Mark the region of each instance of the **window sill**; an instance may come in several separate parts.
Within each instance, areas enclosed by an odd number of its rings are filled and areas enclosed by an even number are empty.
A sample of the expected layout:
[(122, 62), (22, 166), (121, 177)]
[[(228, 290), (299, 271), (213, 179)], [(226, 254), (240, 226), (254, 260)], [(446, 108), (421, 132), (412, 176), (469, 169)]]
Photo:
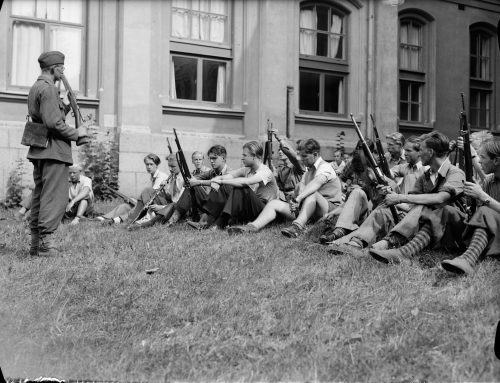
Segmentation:
[(320, 126), (328, 126), (342, 128), (353, 128), (352, 121), (346, 117), (338, 116), (330, 116), (312, 115), (300, 113), (295, 115), (295, 122), (299, 123)]
[[(25, 103), (27, 102), (28, 94), (29, 91), (24, 92), (12, 91), (8, 91), (4, 92), (0, 92), (0, 101), (20, 102)], [(77, 97), (78, 105), (82, 107), (98, 107), (100, 100), (95, 98), (89, 98)]]
[(168, 104), (163, 106), (163, 114), (188, 115), (196, 115), (202, 117), (210, 117), (214, 116), (226, 118), (240, 119), (244, 119), (245, 112), (241, 110), (226, 108), (204, 106), (192, 105), (186, 105)]
[(404, 121), (399, 121), (399, 128), (400, 132), (401, 130), (409, 132), (415, 132), (415, 134), (429, 132), (433, 130), (433, 123), (425, 123), (413, 122), (415, 123)]

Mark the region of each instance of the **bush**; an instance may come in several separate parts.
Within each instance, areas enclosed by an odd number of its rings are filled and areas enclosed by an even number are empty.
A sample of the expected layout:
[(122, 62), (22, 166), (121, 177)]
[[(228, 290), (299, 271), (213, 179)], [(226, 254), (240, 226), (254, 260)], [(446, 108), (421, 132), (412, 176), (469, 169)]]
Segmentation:
[(7, 183), (7, 191), (6, 198), (3, 204), (6, 208), (12, 208), (20, 206), (23, 198), (23, 192), (24, 188), (23, 181), (23, 177), (25, 173), (25, 163), (24, 159), (20, 158), (16, 160), (16, 165), (14, 169), (10, 172), (9, 177)]
[(108, 130), (104, 132), (100, 131), (94, 126), (90, 126), (88, 129), (90, 139), (90, 143), (80, 146), (80, 161), (85, 172), (92, 180), (94, 194), (96, 199), (107, 200), (114, 198), (107, 186), (118, 191), (118, 184), (119, 156), (118, 145), (115, 139), (114, 131)]

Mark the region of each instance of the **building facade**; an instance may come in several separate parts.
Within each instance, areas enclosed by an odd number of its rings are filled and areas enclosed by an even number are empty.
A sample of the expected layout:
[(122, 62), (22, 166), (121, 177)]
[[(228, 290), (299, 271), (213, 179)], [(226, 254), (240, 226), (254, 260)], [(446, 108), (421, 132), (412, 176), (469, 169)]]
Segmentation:
[(120, 148), (120, 189), (126, 193), (137, 194), (146, 177), (142, 158), (150, 151), (165, 157), (167, 150), (166, 140), (176, 128), (187, 156), (195, 150), (206, 151), (213, 144), (223, 144), (228, 149), (228, 162), (233, 167), (239, 167), (242, 144), (250, 140), (265, 140), (268, 123), (293, 140), (315, 136), (323, 146), (323, 157), (330, 159), (341, 138), (348, 151), (358, 141), (350, 119), (351, 112), (368, 137), (372, 137), (370, 115), (374, 115), (381, 136), (400, 129), (406, 136), (438, 129), (453, 138), (458, 135), (462, 91), (472, 130), (487, 129), (500, 135), (500, 58), (496, 30), (500, 15), (500, 2), (491, 0), (326, 0), (309, 1), (288, 0), (6, 0), (0, 10), (0, 199), (4, 194), (9, 173), (15, 165), (15, 160), (26, 156), (27, 148), (20, 145), (27, 109), (27, 92), (39, 73), (37, 58), (42, 51), (56, 49), (66, 53), (66, 76), (76, 91), (83, 114), (93, 114), (100, 130), (114, 132)]

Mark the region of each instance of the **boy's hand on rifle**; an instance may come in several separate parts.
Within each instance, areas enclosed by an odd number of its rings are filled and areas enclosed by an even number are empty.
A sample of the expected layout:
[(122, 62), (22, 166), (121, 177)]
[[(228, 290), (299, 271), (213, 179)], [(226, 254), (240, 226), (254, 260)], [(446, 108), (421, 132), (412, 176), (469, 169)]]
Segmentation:
[(489, 198), (488, 194), (484, 192), (482, 188), (478, 184), (471, 182), (464, 181), (464, 192), (466, 196), (471, 197), (477, 200), (481, 201), (485, 200)]
[(294, 213), (298, 212), (300, 205), (300, 203), (294, 198), (290, 198), (289, 203), (289, 207), (291, 212)]
[(152, 204), (151, 206), (150, 204), (150, 209), (156, 213), (163, 208), (165, 207), (162, 205), (156, 204)]
[(378, 191), (381, 195), (387, 195), (391, 193), (393, 193), (393, 189), (388, 185), (382, 185), (380, 184), (376, 186), (376, 187)]
[(401, 196), (398, 194), (392, 192), (392, 193), (387, 194), (385, 197), (384, 202), (387, 206), (391, 206), (399, 204), (401, 201)]

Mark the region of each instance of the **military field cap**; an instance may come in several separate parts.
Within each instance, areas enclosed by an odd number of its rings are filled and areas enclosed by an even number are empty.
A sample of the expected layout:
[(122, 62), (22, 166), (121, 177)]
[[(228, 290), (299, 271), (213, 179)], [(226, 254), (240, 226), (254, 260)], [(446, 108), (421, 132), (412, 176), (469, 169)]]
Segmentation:
[(45, 52), (40, 55), (38, 59), (39, 65), (40, 63), (40, 68), (46, 68), (52, 65), (63, 64), (64, 64), (65, 57), (64, 54), (58, 51), (48, 51), (50, 52)]

